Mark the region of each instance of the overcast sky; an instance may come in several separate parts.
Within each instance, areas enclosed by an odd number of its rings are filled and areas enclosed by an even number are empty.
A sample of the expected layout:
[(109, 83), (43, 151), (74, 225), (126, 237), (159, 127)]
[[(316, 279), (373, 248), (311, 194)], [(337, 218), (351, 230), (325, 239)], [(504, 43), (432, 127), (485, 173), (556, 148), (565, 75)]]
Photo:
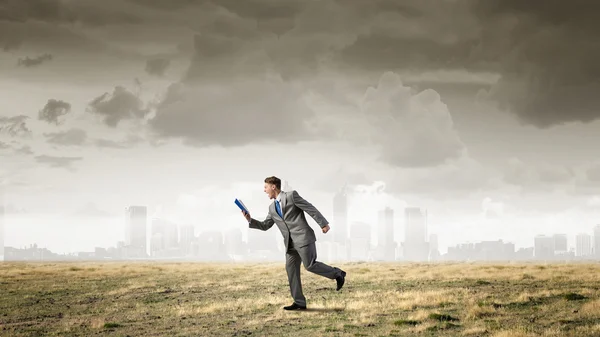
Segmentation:
[(131, 205), (147, 205), (150, 214), (196, 225), (196, 231), (248, 227), (232, 200), (242, 198), (255, 218), (265, 218), (269, 201), (262, 191), (264, 178), (273, 174), (285, 180), (324, 213), (334, 231), (332, 196), (346, 181), (351, 187), (351, 220), (377, 224), (377, 210), (393, 206), (398, 229), (402, 230), (404, 206), (417, 206), (429, 211), (429, 232), (438, 234), (441, 247), (469, 241), (503, 239), (522, 247), (532, 246), (535, 234), (567, 233), (573, 246), (575, 233), (591, 231), (600, 221), (600, 22), (596, 17), (600, 5), (586, 1), (545, 1), (543, 9), (538, 3), (514, 0), (310, 1), (254, 0), (250, 1), (68, 0), (5, 1), (0, 6), (0, 172), (6, 196), (5, 244), (18, 247), (36, 242), (59, 253), (112, 245), (123, 237), (124, 207)]

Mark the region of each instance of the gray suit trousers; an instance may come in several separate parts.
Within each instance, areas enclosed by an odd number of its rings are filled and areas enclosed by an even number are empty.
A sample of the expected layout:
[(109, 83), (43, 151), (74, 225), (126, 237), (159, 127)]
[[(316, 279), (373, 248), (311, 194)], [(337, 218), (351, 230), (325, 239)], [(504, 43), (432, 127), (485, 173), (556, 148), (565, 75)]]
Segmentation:
[(330, 279), (334, 279), (339, 276), (341, 276), (341, 270), (318, 261), (316, 261), (317, 257), (316, 247), (314, 242), (310, 244), (300, 247), (295, 247), (292, 240), (290, 238), (288, 245), (288, 249), (286, 253), (286, 268), (290, 289), (290, 291), (295, 303), (302, 306), (306, 306), (306, 299), (303, 294), (300, 275), (300, 263), (304, 264), (305, 269), (311, 272)]

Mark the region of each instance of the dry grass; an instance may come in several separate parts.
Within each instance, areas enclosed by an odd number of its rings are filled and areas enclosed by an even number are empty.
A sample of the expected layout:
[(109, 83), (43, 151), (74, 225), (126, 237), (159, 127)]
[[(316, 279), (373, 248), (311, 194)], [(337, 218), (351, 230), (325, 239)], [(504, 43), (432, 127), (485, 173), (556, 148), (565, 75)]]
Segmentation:
[(335, 292), (335, 282), (302, 270), (302, 281), (310, 310), (302, 312), (286, 312), (281, 307), (292, 302), (283, 264), (229, 264), (140, 262), (80, 263), (0, 263), (0, 335), (13, 336), (48, 335), (196, 336), (283, 335), (346, 336), (489, 336), (502, 337), (533, 336), (600, 336), (600, 301), (600, 266), (595, 264), (508, 264), (500, 265), (467, 263), (461, 264), (427, 264), (355, 263), (336, 264), (348, 272), (346, 285), (341, 292)]

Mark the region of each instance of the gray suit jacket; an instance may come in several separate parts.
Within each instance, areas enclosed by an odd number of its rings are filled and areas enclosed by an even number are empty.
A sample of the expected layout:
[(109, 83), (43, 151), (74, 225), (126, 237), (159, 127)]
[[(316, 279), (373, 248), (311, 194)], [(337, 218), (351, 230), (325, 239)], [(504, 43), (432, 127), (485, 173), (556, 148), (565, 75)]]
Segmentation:
[(264, 221), (260, 221), (252, 218), (248, 227), (266, 231), (276, 223), (283, 236), (285, 245), (287, 252), (288, 246), (288, 239), (291, 237), (295, 247), (301, 247), (307, 245), (316, 241), (316, 237), (314, 232), (307, 222), (304, 212), (308, 213), (316, 222), (322, 228), (329, 224), (322, 214), (310, 203), (301, 197), (296, 190), (289, 192), (282, 191), (281, 206), (283, 215), (283, 219), (277, 213), (274, 201), (269, 207), (268, 213)]

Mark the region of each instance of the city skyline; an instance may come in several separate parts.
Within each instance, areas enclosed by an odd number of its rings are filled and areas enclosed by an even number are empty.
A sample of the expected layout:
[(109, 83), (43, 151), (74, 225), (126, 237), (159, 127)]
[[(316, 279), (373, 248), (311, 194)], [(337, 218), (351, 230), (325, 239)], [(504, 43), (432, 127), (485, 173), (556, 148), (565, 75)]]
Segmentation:
[[(123, 231), (122, 207), (144, 204), (151, 215), (194, 226), (202, 231), (243, 227), (243, 220), (231, 201), (241, 197), (257, 218), (265, 216), (269, 201), (261, 190), (265, 176), (283, 177), (336, 225), (337, 218), (331, 199), (346, 182), (349, 196), (347, 219), (375, 225), (378, 211), (386, 206), (396, 210), (394, 221), (404, 221), (399, 210), (409, 206), (427, 209), (427, 230), (437, 235), (439, 248), (452, 247), (465, 241), (504, 239), (524, 248), (540, 233), (565, 233), (570, 243), (600, 222), (600, 164), (596, 144), (600, 144), (600, 109), (596, 44), (597, 20), (579, 5), (560, 5), (556, 1), (539, 8), (516, 1), (415, 1), (318, 1), (172, 1), (162, 5), (154, 1), (114, 0), (50, 1), (46, 7), (30, 1), (10, 1), (0, 13), (0, 40), (0, 184), (6, 193), (4, 241), (7, 246), (25, 246), (35, 242), (56, 251), (76, 251), (114, 244)], [(404, 231), (393, 232), (397, 241)]]
[[(334, 196), (332, 202), (338, 218), (343, 218), (346, 226), (340, 226), (337, 234), (316, 242), (322, 252), (321, 258), (334, 261), (393, 261), (416, 262), (461, 261), (525, 261), (529, 260), (548, 261), (567, 261), (600, 259), (600, 224), (593, 227), (593, 235), (582, 233), (576, 235), (574, 245), (570, 245), (567, 234), (556, 233), (552, 235), (538, 234), (533, 239), (533, 247), (516, 247), (514, 243), (498, 240), (462, 243), (447, 247), (447, 252), (440, 252), (437, 234), (427, 232), (427, 210), (416, 207), (403, 208), (405, 221), (402, 227), (394, 222), (394, 209), (387, 206), (379, 210), (376, 224), (359, 222), (347, 217), (348, 203), (345, 184)], [(42, 260), (87, 259), (97, 260), (112, 259), (176, 259), (206, 261), (269, 261), (282, 260), (283, 245), (277, 231), (270, 231), (274, 236), (245, 227), (245, 231), (239, 228), (218, 231), (202, 232), (195, 236), (195, 226), (188, 224), (178, 224), (160, 217), (149, 216), (145, 206), (132, 205), (124, 208), (123, 240), (108, 248), (95, 246), (93, 250), (58, 254), (36, 244), (30, 244), (28, 248), (7, 247), (7, 260)], [(0, 207), (0, 239), (2, 235), (4, 207)], [(404, 230), (403, 241), (395, 241), (395, 233)], [(285, 180), (282, 185), (288, 190), (293, 190)], [(0, 248), (4, 251), (0, 240)]]

